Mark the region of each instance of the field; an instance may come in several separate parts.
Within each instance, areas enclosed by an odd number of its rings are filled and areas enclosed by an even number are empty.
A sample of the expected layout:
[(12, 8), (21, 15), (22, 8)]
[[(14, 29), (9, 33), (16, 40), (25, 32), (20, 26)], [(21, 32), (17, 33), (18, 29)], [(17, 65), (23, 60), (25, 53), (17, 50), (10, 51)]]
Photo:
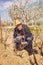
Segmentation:
[[(40, 53), (39, 47), (41, 46), (42, 42), (40, 38), (41, 35), (42, 37), (43, 27), (39, 27), (33, 28), (35, 27), (30, 27), (31, 32), (34, 34), (33, 47), (35, 49), (38, 51), (38, 54), (35, 54), (35, 59), (33, 55), (29, 56), (27, 51), (26, 50), (18, 51), (14, 51), (15, 46), (14, 43), (13, 38), (13, 34), (14, 28), (13, 27), (9, 28), (5, 27), (2, 29), (2, 42), (0, 42), (0, 65), (37, 65), (38, 62), (38, 65), (43, 65), (43, 58)], [(35, 64), (35, 60), (36, 58), (36, 62)]]

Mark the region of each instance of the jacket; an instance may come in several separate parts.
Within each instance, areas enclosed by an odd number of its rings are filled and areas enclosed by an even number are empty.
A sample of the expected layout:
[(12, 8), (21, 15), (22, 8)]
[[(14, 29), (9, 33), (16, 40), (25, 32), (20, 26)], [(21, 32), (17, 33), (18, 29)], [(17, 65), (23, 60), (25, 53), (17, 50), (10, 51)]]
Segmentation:
[(24, 24), (22, 24), (23, 28), (23, 29), (19, 31), (15, 26), (14, 33), (13, 37), (15, 38), (19, 35), (25, 35), (25, 39), (30, 38), (32, 41), (33, 39), (33, 35), (30, 30), (28, 26)]

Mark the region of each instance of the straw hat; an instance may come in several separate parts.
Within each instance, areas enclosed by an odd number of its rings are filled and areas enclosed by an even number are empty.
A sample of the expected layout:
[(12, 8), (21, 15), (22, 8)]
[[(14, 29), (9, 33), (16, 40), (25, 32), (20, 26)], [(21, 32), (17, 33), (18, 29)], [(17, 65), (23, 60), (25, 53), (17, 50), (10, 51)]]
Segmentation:
[(22, 23), (21, 22), (19, 19), (18, 19), (15, 20), (15, 24), (16, 26)]

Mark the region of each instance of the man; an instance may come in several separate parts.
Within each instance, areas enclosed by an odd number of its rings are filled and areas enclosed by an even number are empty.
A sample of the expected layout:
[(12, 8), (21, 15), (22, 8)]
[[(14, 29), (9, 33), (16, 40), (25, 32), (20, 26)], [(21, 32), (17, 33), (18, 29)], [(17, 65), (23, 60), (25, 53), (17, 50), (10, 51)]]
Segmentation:
[(24, 40), (28, 43), (28, 47), (27, 45), (24, 49), (28, 51), (31, 56), (32, 52), (32, 44), (33, 36), (31, 32), (30, 31), (30, 30), (27, 25), (21, 23), (20, 19), (16, 19), (15, 22), (16, 26), (14, 30), (14, 36), (13, 34), (15, 40), (16, 39), (15, 41), (16, 43), (16, 48), (18, 49), (21, 42), (21, 41), (25, 41)]

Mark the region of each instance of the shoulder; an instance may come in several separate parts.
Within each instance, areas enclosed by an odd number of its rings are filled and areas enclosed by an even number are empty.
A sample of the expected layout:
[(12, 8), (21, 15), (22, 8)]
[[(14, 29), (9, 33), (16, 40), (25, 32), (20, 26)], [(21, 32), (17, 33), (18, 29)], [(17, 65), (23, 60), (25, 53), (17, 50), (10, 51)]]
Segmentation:
[(18, 29), (15, 27), (14, 30), (15, 31)]
[(23, 24), (23, 28), (28, 29), (30, 28), (25, 24)]
[(27, 25), (25, 24), (21, 24), (24, 26), (22, 27), (27, 27)]

